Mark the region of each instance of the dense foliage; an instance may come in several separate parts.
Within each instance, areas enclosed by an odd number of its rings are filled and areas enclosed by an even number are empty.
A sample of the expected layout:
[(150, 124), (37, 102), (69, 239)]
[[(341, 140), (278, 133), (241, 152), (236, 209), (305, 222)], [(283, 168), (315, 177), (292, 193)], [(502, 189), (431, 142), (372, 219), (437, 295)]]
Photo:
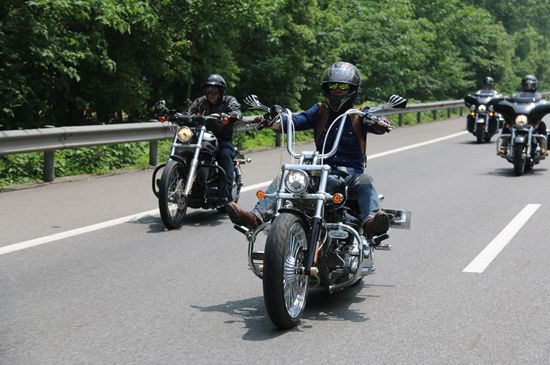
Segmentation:
[(319, 98), (319, 83), (322, 72), (332, 62), (343, 60), (355, 63), (363, 73), (363, 98), (382, 99), (394, 92), (421, 100), (457, 98), (478, 87), (486, 75), (493, 75), (500, 91), (514, 92), (523, 74), (530, 73), (537, 75), (543, 89), (550, 78), (550, 25), (550, 2), (532, 0), (229, 0), (0, 0), (0, 129), (35, 128), (48, 124), (57, 126), (142, 121), (149, 119), (153, 102), (160, 98), (167, 99), (170, 105), (182, 109), (201, 92), (201, 80), (210, 73), (220, 73), (227, 79), (229, 92), (240, 99), (250, 92), (258, 94), (268, 103), (280, 103), (294, 108), (304, 108)]

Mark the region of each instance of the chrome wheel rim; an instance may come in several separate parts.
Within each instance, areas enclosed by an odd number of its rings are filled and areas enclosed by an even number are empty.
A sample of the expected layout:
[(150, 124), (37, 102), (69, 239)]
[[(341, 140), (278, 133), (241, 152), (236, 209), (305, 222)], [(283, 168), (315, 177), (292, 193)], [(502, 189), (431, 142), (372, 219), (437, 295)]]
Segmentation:
[(305, 305), (308, 280), (308, 276), (304, 274), (303, 263), (305, 259), (304, 252), (307, 247), (307, 239), (306, 234), (301, 224), (297, 222), (291, 226), (289, 234), (287, 255), (284, 262), (284, 274), (283, 283), (285, 303), (287, 311), (290, 317), (295, 318), (299, 316)]
[(186, 202), (185, 198), (183, 194), (184, 188), (184, 181), (181, 173), (178, 169), (174, 169), (173, 173), (170, 178), (170, 183), (168, 191), (168, 208), (170, 216), (174, 218), (178, 216), (178, 214), (182, 214), (186, 207)]

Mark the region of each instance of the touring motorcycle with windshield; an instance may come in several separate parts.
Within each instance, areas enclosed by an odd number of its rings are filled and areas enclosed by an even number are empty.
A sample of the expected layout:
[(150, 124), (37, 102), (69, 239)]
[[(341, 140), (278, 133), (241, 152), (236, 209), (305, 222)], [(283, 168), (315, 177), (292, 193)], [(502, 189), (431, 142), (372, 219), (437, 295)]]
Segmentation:
[[(199, 115), (185, 115), (168, 109), (165, 102), (161, 100), (154, 105), (160, 113), (160, 122), (167, 123), (174, 133), (174, 137), (168, 161), (156, 167), (152, 177), (152, 185), (153, 191), (158, 200), (161, 219), (168, 229), (178, 228), (182, 226), (188, 208), (216, 209), (223, 212), (227, 199), (225, 195), (226, 187), (226, 177), (224, 169), (216, 162), (216, 154), (219, 147), (217, 137), (210, 131), (214, 127), (213, 123), (229, 123), (228, 116), (223, 114)], [(233, 201), (238, 201), (242, 184), (242, 173), (240, 165), (251, 161), (244, 158), (235, 146), (236, 158), (234, 159), (235, 175), (232, 191)]]
[(550, 113), (550, 102), (544, 100), (540, 94), (523, 92), (507, 98), (500, 98), (491, 102), (494, 106), (495, 110), (502, 114), (505, 119), (505, 127), (500, 134), (499, 143), (497, 143), (497, 153), (502, 150), (505, 152), (499, 154), (514, 166), (514, 172), (516, 176), (520, 176), (526, 171), (530, 170), (543, 159), (546, 157), (546, 151), (548, 131), (537, 131), (536, 127), (545, 115)]
[(468, 94), (464, 99), (465, 105), (469, 107), (470, 111), (467, 117), (467, 130), (475, 136), (477, 143), (490, 142), (492, 136), (498, 132), (498, 129), (502, 127), (504, 119), (499, 113), (495, 112), (493, 105), (490, 105), (491, 100), (495, 99), (500, 94)]
[[(381, 242), (389, 237), (387, 233), (371, 238), (364, 237), (358, 213), (357, 202), (347, 198), (347, 189), (344, 173), (322, 162), (334, 155), (341, 140), (344, 123), (348, 115), (357, 114), (367, 123), (381, 123), (376, 114), (392, 109), (405, 107), (406, 99), (393, 95), (389, 101), (364, 113), (355, 109), (349, 110), (334, 120), (328, 129), (337, 128), (335, 141), (330, 151), (303, 151), (297, 154), (294, 149), (294, 132), (291, 110), (278, 108), (264, 106), (255, 95), (249, 95), (244, 102), (251, 107), (265, 111), (267, 115), (277, 115), (274, 121), (286, 118), (288, 128), (287, 149), (294, 162), (282, 165), (278, 188), (274, 193), (258, 192), (257, 197), (263, 199), (268, 198), (276, 200), (276, 207), (273, 219), (264, 223), (254, 230), (235, 225), (236, 229), (245, 234), (248, 241), (248, 259), (250, 268), (256, 276), (262, 279), (264, 300), (269, 317), (278, 328), (288, 329), (297, 325), (305, 308), (308, 289), (315, 287), (325, 288), (332, 293), (354, 285), (365, 276), (374, 273), (374, 250), (390, 248)], [(410, 211), (383, 209), (390, 217), (390, 227), (408, 228), (410, 223)]]

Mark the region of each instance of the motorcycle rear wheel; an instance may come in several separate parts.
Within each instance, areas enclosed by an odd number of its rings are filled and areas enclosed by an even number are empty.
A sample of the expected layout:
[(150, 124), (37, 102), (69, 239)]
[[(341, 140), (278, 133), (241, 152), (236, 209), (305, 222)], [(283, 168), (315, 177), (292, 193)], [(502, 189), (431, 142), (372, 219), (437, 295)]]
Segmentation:
[(307, 242), (307, 234), (302, 220), (294, 214), (282, 213), (274, 221), (266, 242), (264, 258), (263, 284), (264, 302), (271, 321), (280, 329), (289, 329), (295, 327), (298, 323), (305, 307), (309, 276), (304, 274), (303, 269), (306, 258)]
[(168, 229), (173, 229), (181, 227), (187, 210), (187, 202), (186, 198), (183, 194), (187, 178), (185, 169), (182, 163), (172, 160), (170, 160), (166, 165), (163, 171), (159, 185), (159, 208), (162, 221)]
[(514, 152), (513, 158), (514, 172), (516, 176), (520, 176), (523, 174), (525, 166), (525, 160), (523, 156), (523, 144), (515, 144), (513, 150), (513, 154)]

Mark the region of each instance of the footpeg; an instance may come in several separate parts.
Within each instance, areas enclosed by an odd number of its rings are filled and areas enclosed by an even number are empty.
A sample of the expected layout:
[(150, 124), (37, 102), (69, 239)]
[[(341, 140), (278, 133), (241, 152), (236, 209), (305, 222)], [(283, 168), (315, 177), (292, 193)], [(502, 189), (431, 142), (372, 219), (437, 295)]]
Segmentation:
[(241, 233), (245, 235), (249, 235), (247, 234), (251, 231), (247, 227), (235, 224), (233, 227), (235, 229)]

